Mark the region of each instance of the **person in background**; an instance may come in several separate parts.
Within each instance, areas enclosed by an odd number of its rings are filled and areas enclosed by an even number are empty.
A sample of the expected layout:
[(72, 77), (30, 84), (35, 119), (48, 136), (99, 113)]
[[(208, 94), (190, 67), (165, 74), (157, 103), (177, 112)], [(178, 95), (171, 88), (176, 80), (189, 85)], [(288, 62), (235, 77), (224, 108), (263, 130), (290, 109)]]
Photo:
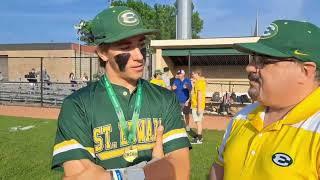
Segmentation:
[(72, 90), (73, 91), (75, 91), (75, 89), (72, 89), (76, 87), (77, 82), (75, 76), (75, 75), (72, 71), (69, 75), (69, 80), (71, 84)]
[(73, 72), (72, 71), (69, 75), (69, 79), (71, 83), (73, 81), (75, 80), (75, 76)]
[(50, 80), (50, 76), (47, 71), (48, 70), (44, 69), (42, 74), (43, 76), (43, 81), (48, 85), (52, 84), (51, 83)]
[(37, 78), (37, 74), (35, 70), (35, 68), (32, 68), (30, 72), (29, 73), (29, 78)]
[(153, 76), (153, 79), (149, 82), (151, 83), (162, 87), (166, 87), (166, 85), (163, 79), (162, 80), (162, 75), (161, 77), (162, 73), (161, 70), (156, 70)]
[(176, 73), (174, 76), (170, 78), (170, 88), (168, 89), (172, 90), (173, 83), (175, 80), (176, 78), (177, 80), (178, 76)]
[(193, 81), (194, 79), (193, 89), (191, 95), (191, 105), (193, 121), (196, 123), (197, 130), (197, 134), (196, 135), (191, 142), (191, 144), (202, 144), (203, 140), (202, 131), (202, 125), (203, 115), (205, 107), (206, 97), (206, 81), (204, 77), (201, 74), (200, 70), (196, 70), (191, 73)]
[(82, 80), (85, 84), (88, 80), (89, 82), (89, 78), (87, 74), (85, 72), (82, 77)]
[(192, 84), (190, 79), (185, 77), (185, 71), (182, 69), (181, 69), (177, 71), (177, 77), (174, 81), (172, 87), (172, 89), (178, 98), (181, 108), (186, 126), (186, 130), (189, 131), (190, 129), (189, 125), (190, 117), (190, 92), (192, 89)]
[(169, 68), (168, 67), (164, 67), (163, 70), (162, 78), (165, 83), (165, 87), (170, 90), (171, 90), (170, 78), (169, 73)]
[(0, 72), (0, 81), (3, 81), (4, 79), (3, 74), (2, 76), (2, 72)]

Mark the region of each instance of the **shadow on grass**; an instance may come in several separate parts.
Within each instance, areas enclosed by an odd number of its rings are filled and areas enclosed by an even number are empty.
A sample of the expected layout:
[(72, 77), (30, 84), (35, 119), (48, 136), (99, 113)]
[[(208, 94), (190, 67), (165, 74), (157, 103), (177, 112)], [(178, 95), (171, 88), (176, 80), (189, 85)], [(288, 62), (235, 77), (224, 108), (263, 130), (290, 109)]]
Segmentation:
[(193, 129), (190, 129), (190, 131), (187, 131), (188, 135), (193, 138), (194, 138), (198, 135), (197, 134)]

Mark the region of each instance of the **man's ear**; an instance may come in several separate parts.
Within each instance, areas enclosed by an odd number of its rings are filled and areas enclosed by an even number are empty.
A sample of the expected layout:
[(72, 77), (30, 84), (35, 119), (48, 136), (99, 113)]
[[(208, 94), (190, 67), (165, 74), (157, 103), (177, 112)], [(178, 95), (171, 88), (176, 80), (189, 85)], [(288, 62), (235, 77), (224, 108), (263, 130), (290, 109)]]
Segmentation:
[(303, 65), (304, 70), (306, 77), (311, 78), (315, 77), (316, 73), (316, 71), (317, 65), (313, 62), (304, 62)]
[(109, 59), (105, 52), (100, 50), (98, 47), (96, 51), (97, 53), (97, 54), (103, 61), (108, 62)]

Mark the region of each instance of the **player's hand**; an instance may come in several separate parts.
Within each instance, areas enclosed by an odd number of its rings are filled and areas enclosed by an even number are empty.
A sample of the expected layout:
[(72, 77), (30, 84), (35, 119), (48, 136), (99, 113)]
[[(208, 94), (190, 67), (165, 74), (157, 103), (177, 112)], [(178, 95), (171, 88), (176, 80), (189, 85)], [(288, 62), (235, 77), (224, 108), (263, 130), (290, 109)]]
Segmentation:
[(172, 86), (172, 90), (174, 90), (178, 88), (176, 87), (178, 86), (174, 85)]
[(153, 159), (160, 159), (160, 158), (164, 157), (163, 146), (163, 136), (164, 128), (161, 124), (157, 129), (157, 133), (155, 145), (153, 149), (152, 156)]

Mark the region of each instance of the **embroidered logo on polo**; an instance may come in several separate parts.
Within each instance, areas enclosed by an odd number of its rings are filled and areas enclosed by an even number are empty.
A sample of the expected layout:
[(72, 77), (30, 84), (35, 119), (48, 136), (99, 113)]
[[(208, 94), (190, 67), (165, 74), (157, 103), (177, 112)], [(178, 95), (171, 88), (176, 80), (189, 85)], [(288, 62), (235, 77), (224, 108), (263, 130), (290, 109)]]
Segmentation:
[(121, 12), (118, 16), (118, 21), (121, 25), (128, 26), (134, 26), (138, 24), (139, 24), (140, 21), (138, 17), (134, 12), (130, 10), (128, 10)]
[(288, 155), (284, 153), (276, 153), (272, 155), (272, 159), (273, 163), (274, 163), (279, 166), (283, 167), (287, 167), (291, 165), (293, 163), (293, 159)]
[(266, 28), (266, 29), (261, 37), (261, 39), (266, 39), (270, 38), (274, 36), (278, 33), (278, 26), (276, 24), (272, 23)]

